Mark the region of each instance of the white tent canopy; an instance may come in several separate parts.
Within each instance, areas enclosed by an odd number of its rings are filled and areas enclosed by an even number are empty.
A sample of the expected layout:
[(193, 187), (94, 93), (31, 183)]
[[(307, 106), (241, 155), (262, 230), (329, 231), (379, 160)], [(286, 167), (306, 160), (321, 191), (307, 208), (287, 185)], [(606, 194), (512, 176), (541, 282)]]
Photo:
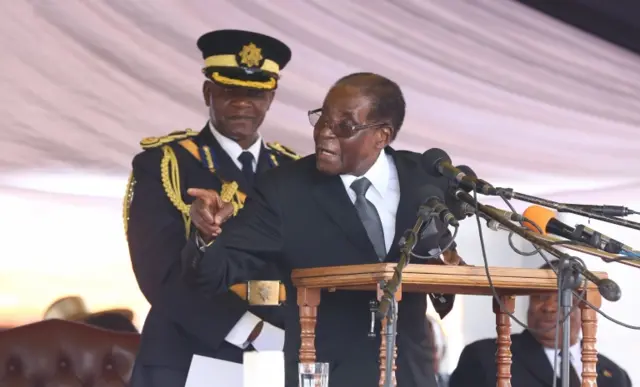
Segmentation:
[[(457, 164), (469, 164), (484, 180), (560, 201), (640, 205), (640, 57), (509, 0), (348, 0), (125, 0), (91, 1), (15, 0), (0, 2), (0, 126), (0, 211), (4, 228), (0, 254), (0, 321), (11, 321), (16, 310), (35, 320), (54, 297), (79, 291), (94, 308), (126, 304), (134, 307), (142, 320), (147, 307), (130, 270), (120, 211), (125, 182), (140, 139), (190, 127), (199, 130), (206, 122), (206, 111), (201, 96), (201, 58), (194, 41), (206, 31), (223, 28), (248, 29), (276, 36), (291, 46), (294, 58), (285, 70), (262, 134), (306, 154), (313, 148), (306, 111), (320, 106), (330, 84), (350, 72), (375, 71), (400, 83), (408, 103), (407, 119), (394, 147), (419, 151), (434, 147), (444, 148)], [(470, 339), (495, 335), (489, 302), (478, 308), (473, 298), (461, 298), (456, 312), (448, 319), (453, 366), (462, 345)], [(536, 267), (540, 262), (516, 260), (503, 239), (488, 244), (491, 265)], [(461, 249), (471, 263), (481, 264), (473, 229), (459, 235)], [(632, 371), (634, 354), (618, 348), (599, 331), (605, 351)], [(633, 324), (633, 299), (628, 295), (616, 312)], [(618, 280), (624, 288), (636, 286), (635, 272), (625, 271)], [(624, 335), (630, 331), (607, 325), (607, 334)], [(635, 332), (630, 345), (631, 352), (640, 340)], [(474, 316), (473, 327), (464, 318), (465, 312)], [(639, 383), (640, 373), (631, 375)]]

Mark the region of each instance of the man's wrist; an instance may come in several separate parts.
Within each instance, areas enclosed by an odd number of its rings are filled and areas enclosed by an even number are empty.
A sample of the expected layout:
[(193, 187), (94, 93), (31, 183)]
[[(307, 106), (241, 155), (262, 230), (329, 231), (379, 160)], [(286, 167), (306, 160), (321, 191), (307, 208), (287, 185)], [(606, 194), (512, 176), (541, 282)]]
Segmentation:
[(200, 251), (204, 252), (206, 248), (210, 246), (213, 242), (215, 238), (210, 238), (212, 239), (208, 242), (200, 235), (199, 231), (197, 231), (193, 234), (195, 234), (195, 243), (197, 247)]

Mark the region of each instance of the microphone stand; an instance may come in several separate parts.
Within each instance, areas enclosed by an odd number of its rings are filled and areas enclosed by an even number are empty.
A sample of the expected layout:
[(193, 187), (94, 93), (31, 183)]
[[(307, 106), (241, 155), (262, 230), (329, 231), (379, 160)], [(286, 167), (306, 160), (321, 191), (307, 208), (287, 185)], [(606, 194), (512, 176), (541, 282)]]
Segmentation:
[(558, 287), (560, 294), (561, 315), (565, 318), (562, 324), (561, 366), (561, 387), (570, 387), (570, 339), (571, 319), (568, 315), (571, 313), (573, 300), (573, 292), (580, 287), (582, 280), (580, 273), (575, 268), (573, 264), (573, 257), (565, 256), (567, 257), (560, 258), (557, 277)]
[(563, 328), (561, 366), (561, 373), (562, 387), (570, 387), (569, 383), (570, 367), (570, 319), (567, 315), (571, 312), (573, 297), (573, 292), (582, 282), (580, 272), (573, 263), (575, 258), (558, 250), (548, 241), (534, 237), (529, 233), (501, 216), (490, 207), (484, 205), (478, 202), (469, 194), (463, 191), (459, 190), (454, 194), (457, 198), (466, 203), (477, 208), (479, 211), (492, 218), (506, 228), (532, 243), (544, 249), (559, 259), (560, 265), (557, 276), (558, 278), (558, 287), (561, 292), (561, 300), (562, 316), (566, 316), (563, 322)]
[(402, 281), (402, 270), (409, 264), (411, 253), (420, 239), (420, 234), (423, 226), (433, 219), (437, 217), (437, 213), (427, 206), (423, 205), (418, 212), (418, 218), (412, 229), (406, 231), (400, 242), (400, 259), (394, 270), (394, 274), (390, 280), (381, 285), (382, 294), (377, 311), (377, 317), (381, 320), (386, 319), (385, 339), (386, 341), (386, 369), (384, 387), (393, 387), (393, 371), (395, 340), (397, 333), (397, 313), (398, 305), (395, 295)]
[(515, 199), (546, 207), (553, 208), (560, 212), (570, 213), (602, 221), (637, 230), (640, 230), (640, 223), (615, 217), (609, 217), (587, 211), (564, 204), (537, 197), (516, 192), (510, 188), (496, 188), (496, 195), (505, 197), (508, 199)]

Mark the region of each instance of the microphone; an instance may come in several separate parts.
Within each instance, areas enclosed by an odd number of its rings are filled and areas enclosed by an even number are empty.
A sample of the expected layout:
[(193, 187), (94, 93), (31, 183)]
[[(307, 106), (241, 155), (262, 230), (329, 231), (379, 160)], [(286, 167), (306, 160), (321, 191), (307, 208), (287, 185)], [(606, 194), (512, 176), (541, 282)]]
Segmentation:
[(427, 185), (419, 188), (419, 194), (423, 197), (427, 197), (420, 206), (418, 212), (418, 216), (422, 218), (426, 222), (431, 216), (435, 215), (446, 225), (450, 225), (456, 227), (459, 225), (458, 221), (446, 205), (443, 192), (435, 186)]
[(621, 289), (618, 284), (614, 281), (610, 279), (606, 278), (599, 278), (584, 266), (580, 263), (576, 262), (576, 264), (572, 265), (572, 268), (578, 272), (588, 280), (595, 284), (598, 288), (599, 293), (601, 294), (603, 298), (609, 301), (614, 302), (618, 301), (621, 297)]
[[(450, 208), (452, 213), (459, 219), (463, 219), (476, 213), (475, 207), (469, 203), (459, 200), (459, 196), (468, 192), (461, 188), (457, 188), (450, 192), (452, 197), (456, 199), (454, 202), (452, 199)], [(525, 220), (524, 216), (520, 214), (494, 207), (486, 204), (484, 207), (489, 209), (493, 212), (502, 217), (514, 222), (521, 222)], [(478, 212), (480, 216), (492, 222), (498, 223), (485, 214)], [(487, 224), (489, 228), (493, 228)]]
[(457, 167), (453, 166), (451, 159), (444, 150), (437, 148), (431, 148), (423, 153), (421, 157), (421, 163), (424, 169), (430, 174), (434, 176), (443, 176), (455, 182), (455, 186), (462, 186), (470, 191), (474, 189), (483, 194), (488, 195), (497, 195), (496, 189), (484, 180), (478, 179), (474, 176), (469, 176), (463, 171)]
[(581, 242), (598, 249), (614, 254), (621, 254), (634, 251), (633, 248), (603, 234), (583, 225), (579, 225), (574, 228), (556, 219), (554, 212), (546, 208), (534, 205), (527, 208), (523, 213), (524, 217), (534, 223), (533, 225), (526, 220), (523, 225), (535, 233), (541, 233), (534, 224), (539, 225), (542, 234), (551, 234), (565, 238), (572, 241)]
[[(628, 208), (623, 206), (605, 205), (596, 205), (574, 204), (564, 204), (565, 206), (577, 209), (599, 215), (610, 217), (622, 217), (634, 214), (638, 214), (637, 212)], [(557, 211), (563, 212), (562, 207)]]
[(382, 289), (383, 293), (379, 302), (376, 315), (381, 319), (387, 317), (390, 308), (395, 296), (395, 293), (400, 285), (402, 280), (402, 272), (409, 262), (411, 253), (418, 243), (421, 238), (436, 236), (440, 233), (438, 229), (434, 224), (436, 218), (438, 218), (446, 225), (450, 224), (454, 226), (458, 225), (457, 221), (444, 203), (444, 195), (440, 189), (432, 185), (423, 185), (416, 191), (416, 195), (422, 198), (427, 197), (419, 207), (416, 221), (412, 228), (407, 230), (398, 243), (400, 247), (400, 258), (398, 263), (394, 269), (394, 273), (391, 279), (386, 282)]

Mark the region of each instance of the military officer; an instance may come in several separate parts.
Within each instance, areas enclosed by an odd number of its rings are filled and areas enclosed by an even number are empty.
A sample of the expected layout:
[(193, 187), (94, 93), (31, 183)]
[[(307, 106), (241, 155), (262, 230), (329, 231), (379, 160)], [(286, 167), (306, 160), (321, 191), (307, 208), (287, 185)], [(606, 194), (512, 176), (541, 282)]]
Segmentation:
[[(252, 284), (242, 285), (226, 294), (209, 299), (190, 287), (181, 277), (180, 253), (189, 238), (193, 237), (204, 244), (213, 239), (212, 230), (192, 228), (189, 211), (191, 203), (200, 189), (213, 189), (221, 193), (224, 200), (233, 204), (236, 212), (242, 208), (246, 195), (251, 193), (255, 175), (298, 158), (291, 150), (277, 143), (264, 143), (259, 129), (274, 98), (280, 72), (292, 58), (289, 47), (275, 38), (254, 32), (235, 30), (217, 30), (201, 36), (197, 44), (203, 55), (204, 69), (203, 100), (209, 111), (209, 120), (201, 131), (184, 130), (163, 137), (143, 139), (141, 143), (143, 151), (135, 157), (124, 206), (125, 225), (133, 268), (140, 289), (152, 307), (143, 327), (141, 345), (132, 377), (132, 387), (184, 386), (191, 360), (194, 354), (241, 363), (244, 349), (268, 350), (281, 349), (284, 337), (278, 308), (250, 307), (245, 299), (250, 292)], [(274, 279), (279, 275), (270, 267), (261, 278)]]

